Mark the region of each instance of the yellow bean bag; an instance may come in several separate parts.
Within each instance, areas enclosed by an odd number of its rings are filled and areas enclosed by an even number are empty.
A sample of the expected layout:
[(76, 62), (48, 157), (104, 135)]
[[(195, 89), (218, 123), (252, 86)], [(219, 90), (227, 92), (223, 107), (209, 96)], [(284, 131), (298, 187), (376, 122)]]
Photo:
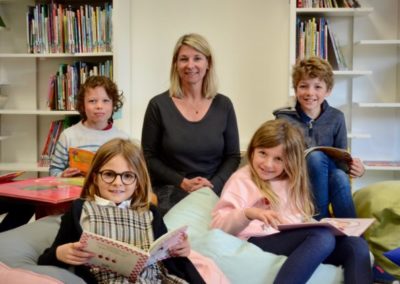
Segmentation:
[(400, 247), (400, 181), (385, 181), (369, 185), (355, 192), (353, 196), (358, 216), (362, 218), (374, 217), (376, 220), (370, 228), (365, 232), (365, 237), (368, 242), (370, 249), (374, 256), (377, 263), (385, 270), (400, 280), (400, 267), (392, 262), (383, 255), (384, 252)]

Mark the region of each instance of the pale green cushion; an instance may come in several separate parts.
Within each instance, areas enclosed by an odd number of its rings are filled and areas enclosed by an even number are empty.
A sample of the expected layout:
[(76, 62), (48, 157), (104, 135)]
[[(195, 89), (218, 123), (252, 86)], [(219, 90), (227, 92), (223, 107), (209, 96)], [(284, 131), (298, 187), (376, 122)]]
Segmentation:
[(400, 181), (384, 181), (369, 185), (355, 192), (353, 196), (358, 216), (367, 218), (373, 216), (376, 220), (364, 235), (374, 256), (377, 263), (388, 272), (394, 276), (400, 279), (400, 271), (399, 267), (384, 256), (383, 253), (396, 248), (400, 246)]
[[(285, 261), (286, 257), (272, 254), (263, 251), (256, 246), (217, 229), (209, 230), (209, 226), (211, 219), (211, 212), (218, 199), (214, 192), (207, 188), (205, 188), (192, 193), (176, 205), (165, 215), (164, 219), (169, 229), (176, 228), (186, 224), (189, 225), (189, 235), (192, 247), (196, 251), (214, 260), (214, 261), (229, 279), (233, 283), (242, 283), (259, 284), (272, 283), (281, 265)], [(343, 279), (342, 269), (331, 265), (320, 265), (308, 283), (322, 283), (326, 284), (335, 283), (341, 283)]]

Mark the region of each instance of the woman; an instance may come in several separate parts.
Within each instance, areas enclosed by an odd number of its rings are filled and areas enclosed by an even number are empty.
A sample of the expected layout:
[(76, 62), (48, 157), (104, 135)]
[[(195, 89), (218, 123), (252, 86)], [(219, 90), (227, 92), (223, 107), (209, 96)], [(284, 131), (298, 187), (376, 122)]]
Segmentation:
[(145, 114), (142, 136), (142, 145), (146, 160), (154, 187), (154, 191), (158, 197), (160, 211), (164, 214), (175, 204), (188, 194), (202, 187), (210, 187), (219, 195), (225, 182), (238, 167), (240, 160), (239, 141), (236, 117), (232, 103), (228, 97), (217, 93), (214, 66), (214, 60), (208, 43), (205, 38), (197, 34), (186, 34), (179, 39), (174, 50), (170, 74), (170, 86), (169, 90), (155, 97), (150, 101)]

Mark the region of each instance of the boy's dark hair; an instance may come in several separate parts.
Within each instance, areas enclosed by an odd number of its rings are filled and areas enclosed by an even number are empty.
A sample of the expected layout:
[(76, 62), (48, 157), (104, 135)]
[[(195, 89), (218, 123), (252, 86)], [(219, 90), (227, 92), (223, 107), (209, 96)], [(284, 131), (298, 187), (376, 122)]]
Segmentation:
[[(117, 112), (123, 105), (123, 92), (119, 93), (117, 86), (111, 79), (105, 76), (89, 76), (86, 80), (81, 86), (78, 93), (76, 101), (76, 109), (80, 114), (84, 122), (87, 118), (85, 111), (84, 98), (85, 100), (85, 94), (88, 89), (93, 89), (97, 87), (103, 87), (105, 90), (108, 96), (112, 101), (113, 107), (113, 113)], [(112, 115), (109, 119), (109, 123), (113, 121)]]
[(334, 76), (331, 65), (330, 66), (329, 62), (319, 57), (313, 56), (306, 59), (299, 60), (293, 67), (292, 76), (292, 80), (293, 88), (295, 89), (300, 81), (304, 79), (311, 78), (309, 79), (317, 78), (325, 82), (327, 87), (328, 91), (332, 90), (334, 83)]

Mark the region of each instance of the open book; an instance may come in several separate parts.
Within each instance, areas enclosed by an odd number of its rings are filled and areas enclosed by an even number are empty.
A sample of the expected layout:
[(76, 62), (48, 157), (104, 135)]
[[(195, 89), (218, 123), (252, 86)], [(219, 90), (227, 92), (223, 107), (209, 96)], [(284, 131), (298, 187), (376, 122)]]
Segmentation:
[(339, 148), (327, 146), (315, 146), (317, 147), (312, 147), (305, 150), (305, 156), (306, 156), (313, 151), (320, 151), (324, 153), (328, 156), (336, 163), (337, 167), (338, 167), (347, 173), (349, 172), (351, 163), (352, 161), (352, 157), (350, 153), (346, 150)]
[(279, 231), (291, 230), (300, 228), (321, 227), (325, 227), (330, 228), (335, 235), (340, 236), (359, 236), (376, 220), (373, 218), (325, 218), (318, 221), (314, 220), (314, 221), (307, 222), (294, 224), (281, 224), (277, 226)]
[(134, 283), (143, 268), (161, 260), (171, 257), (168, 249), (180, 242), (181, 234), (187, 230), (187, 225), (166, 233), (152, 243), (148, 251), (146, 251), (133, 245), (108, 238), (100, 235), (85, 231), (81, 234), (80, 242), (86, 244), (86, 250), (95, 254), (87, 264), (95, 267), (120, 274), (129, 278)]
[(81, 174), (86, 175), (89, 170), (92, 161), (95, 154), (95, 153), (90, 151), (78, 148), (74, 148), (72, 147), (68, 149), (69, 155), (69, 167), (78, 169), (83, 173)]

